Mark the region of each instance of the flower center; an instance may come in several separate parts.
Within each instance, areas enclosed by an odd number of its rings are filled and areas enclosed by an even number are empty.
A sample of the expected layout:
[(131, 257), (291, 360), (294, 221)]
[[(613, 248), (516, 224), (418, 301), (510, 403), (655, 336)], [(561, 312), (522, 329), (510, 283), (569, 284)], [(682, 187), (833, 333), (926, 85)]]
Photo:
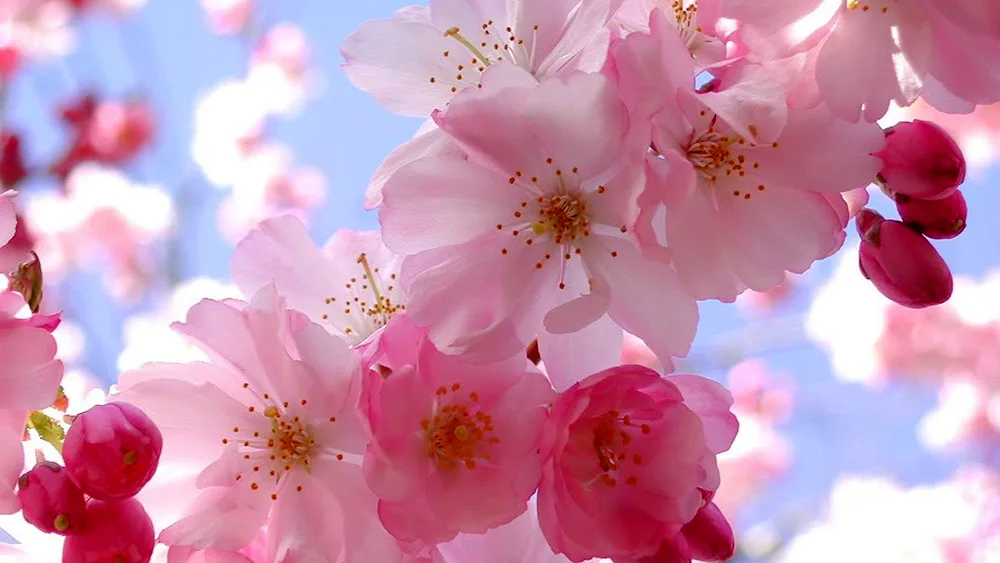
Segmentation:
[[(405, 304), (399, 303), (393, 299), (396, 287), (393, 283), (397, 277), (397, 273), (391, 273), (388, 277), (388, 284), (383, 288), (380, 283), (380, 267), (372, 267), (365, 253), (361, 253), (356, 261), (362, 268), (361, 277), (351, 277), (345, 284), (346, 294), (339, 297), (327, 297), (324, 304), (335, 307), (333, 315), (341, 322), (333, 324), (352, 344), (359, 344), (380, 328), (386, 325), (395, 314), (405, 309)], [(323, 320), (330, 320), (332, 314), (326, 313), (321, 316)]]
[(717, 181), (719, 172), (729, 172), (742, 169), (742, 162), (733, 159), (731, 147), (737, 140), (710, 129), (694, 137), (686, 151), (688, 159), (702, 178), (712, 182)]
[(532, 230), (538, 235), (550, 233), (555, 244), (576, 240), (580, 236), (590, 236), (589, 228), (590, 222), (586, 212), (587, 208), (586, 203), (577, 196), (570, 194), (543, 196), (539, 198), (538, 220), (532, 223)]
[(477, 408), (478, 394), (474, 392), (468, 393), (468, 400), (463, 400), (458, 394), (462, 386), (457, 383), (448, 388), (443, 386), (436, 391), (438, 404), (449, 399), (448, 394), (452, 395), (451, 402), (435, 409), (435, 413), (431, 418), (422, 420), (421, 424), (429, 456), (441, 469), (454, 469), (462, 465), (471, 470), (475, 468), (478, 460), (489, 460), (490, 456), (487, 450), (494, 444), (499, 443), (499, 438), (493, 436), (492, 417)]
[[(252, 405), (248, 407), (248, 412), (261, 414), (267, 424), (255, 425), (252, 429), (234, 426), (232, 430), (233, 437), (221, 439), (223, 444), (236, 443), (244, 461), (243, 471), (237, 474), (235, 481), (248, 480), (253, 491), (261, 490), (262, 484), (269, 484), (272, 491), (284, 476), (296, 469), (309, 470), (311, 459), (321, 453), (314, 437), (316, 433), (312, 425), (293, 411), (304, 409), (308, 403), (308, 399), (302, 399), (295, 404), (287, 401), (279, 402), (265, 392), (257, 398), (263, 404), (268, 405), (261, 410)], [(336, 417), (330, 417), (326, 423), (336, 423)], [(243, 389), (249, 389), (249, 383), (243, 383)], [(337, 454), (336, 459), (343, 460), (343, 454)], [(271, 499), (276, 500), (276, 492), (271, 494)]]
[(608, 487), (616, 487), (619, 479), (624, 477), (624, 483), (634, 486), (638, 483), (638, 477), (634, 475), (625, 476), (629, 469), (629, 464), (636, 465), (642, 465), (643, 459), (640, 454), (630, 454), (629, 449), (635, 438), (634, 433), (636, 428), (644, 435), (651, 433), (651, 427), (647, 424), (634, 424), (629, 415), (620, 416), (619, 411), (612, 410), (600, 417), (593, 431), (593, 447), (601, 473), (598, 479)]

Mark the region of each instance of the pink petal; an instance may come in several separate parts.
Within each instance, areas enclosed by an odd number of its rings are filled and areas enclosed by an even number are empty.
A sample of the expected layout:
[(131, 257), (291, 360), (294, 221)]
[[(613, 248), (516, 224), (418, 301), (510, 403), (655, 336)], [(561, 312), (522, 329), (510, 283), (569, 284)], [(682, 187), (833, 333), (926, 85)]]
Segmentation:
[(329, 262), (309, 236), (304, 225), (294, 216), (286, 215), (263, 221), (238, 244), (233, 254), (231, 265), (231, 277), (245, 295), (252, 295), (273, 280), (279, 294), (287, 301), (288, 306), (297, 309), (318, 320), (326, 311), (325, 299), (330, 296), (332, 288), (341, 286), (344, 280), (334, 272)]
[(620, 364), (622, 341), (622, 329), (608, 316), (604, 316), (576, 333), (563, 334), (539, 333), (538, 338), (539, 350), (544, 363), (546, 372), (556, 391), (561, 392), (589, 375)]
[(587, 256), (587, 263), (602, 275), (612, 289), (612, 299), (609, 314), (623, 329), (643, 339), (654, 353), (666, 364), (672, 356), (683, 356), (688, 353), (694, 336), (698, 320), (698, 309), (694, 300), (685, 290), (675, 270), (659, 262), (644, 259), (636, 248), (627, 240), (601, 236), (601, 243), (606, 247), (606, 251), (596, 251)]
[(23, 410), (0, 410), (0, 514), (12, 514), (20, 510), (21, 506), (14, 492), (16, 483), (24, 468), (25, 453), (22, 444), (22, 439), (27, 413)]
[(727, 71), (718, 91), (699, 95), (698, 99), (742, 136), (757, 143), (770, 142), (776, 139), (786, 124), (788, 109), (785, 92), (781, 89), (773, 70), (756, 65), (740, 64)]
[(263, 493), (256, 493), (248, 487), (213, 487), (205, 491), (193, 501), (186, 516), (160, 533), (158, 541), (170, 546), (188, 546), (198, 549), (214, 548), (222, 550), (236, 551), (248, 544), (254, 537), (265, 521), (270, 505), (270, 499), (265, 497)]
[[(463, 47), (432, 25), (394, 20), (377, 20), (363, 23), (357, 30), (345, 39), (341, 49), (346, 62), (342, 68), (354, 85), (373, 96), (377, 101), (391, 111), (405, 115), (425, 117), (437, 108), (443, 108), (453, 96), (452, 88), (462, 89), (477, 85), (480, 73), (470, 66), (466, 72), (456, 71), (458, 55), (465, 59)], [(446, 57), (441, 54), (455, 51), (455, 56)]]
[(677, 386), (684, 398), (685, 405), (701, 417), (708, 448), (715, 454), (728, 450), (736, 436), (738, 429), (737, 417), (730, 411), (733, 401), (731, 394), (720, 384), (701, 376), (685, 374), (675, 374), (666, 376), (669, 381)]
[(63, 363), (53, 359), (56, 351), (56, 343), (50, 333), (43, 329), (26, 326), (16, 326), (8, 328), (0, 328), (0, 358), (4, 359), (0, 372), (0, 384), (4, 390), (0, 398), (0, 409), (42, 409), (51, 405), (56, 397), (56, 391), (63, 374)]
[[(347, 539), (344, 534), (344, 512), (349, 505), (342, 504), (323, 481), (305, 471), (297, 471), (283, 482), (277, 493), (278, 497), (268, 518), (267, 539), (268, 561), (337, 561), (342, 555)], [(355, 472), (361, 471), (354, 465)]]
[(11, 197), (6, 194), (0, 195), (0, 247), (6, 245), (14, 236), (16, 225), (16, 214), (14, 205)]
[(385, 244), (393, 251), (403, 255), (410, 255), (426, 250), (465, 243), (498, 231), (496, 225), (513, 220), (513, 212), (519, 208), (520, 202), (534, 198), (519, 184), (509, 184), (508, 178), (467, 161), (443, 157), (429, 157), (412, 163), (397, 172), (385, 187), (383, 204), (379, 214)]
[(412, 139), (393, 150), (385, 159), (376, 171), (365, 193), (365, 208), (371, 210), (381, 205), (383, 196), (382, 192), (385, 185), (396, 172), (408, 164), (422, 158), (433, 156), (444, 156), (454, 158), (464, 158), (464, 154), (455, 144), (452, 140), (435, 126), (429, 131), (419, 133)]

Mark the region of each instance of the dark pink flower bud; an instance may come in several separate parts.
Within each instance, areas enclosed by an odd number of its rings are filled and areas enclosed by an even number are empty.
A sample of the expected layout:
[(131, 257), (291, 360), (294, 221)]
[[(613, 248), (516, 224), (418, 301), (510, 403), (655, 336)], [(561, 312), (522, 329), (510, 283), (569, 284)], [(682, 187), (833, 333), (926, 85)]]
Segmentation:
[(127, 403), (117, 402), (94, 407), (75, 418), (65, 438), (63, 449), (63, 456), (70, 475), (80, 488), (88, 495), (101, 500), (123, 499), (134, 496), (154, 476), (162, 448), (162, 436), (156, 425), (139, 408)]
[(67, 538), (64, 544), (62, 563), (149, 563), (155, 544), (155, 532), (150, 518), (139, 501), (129, 498), (124, 500), (106, 501), (91, 498), (86, 507), (86, 524), (80, 532)]
[(927, 237), (935, 239), (949, 239), (955, 237), (965, 230), (968, 211), (966, 201), (961, 191), (957, 190), (948, 197), (936, 200), (923, 200), (901, 195), (897, 196), (896, 203), (898, 211), (902, 220), (915, 230)]
[(17, 495), (22, 507), (22, 515), (26, 521), (44, 532), (69, 535), (78, 533), (83, 524), (86, 505), (84, 495), (71, 479), (65, 468), (53, 462), (43, 461), (19, 478)]
[(953, 288), (953, 279), (949, 267), (927, 239), (899, 221), (884, 220), (871, 227), (862, 235), (863, 239), (860, 248), (860, 267), (862, 272), (884, 296), (906, 307), (921, 308), (946, 302), (950, 298)]
[(878, 231), (878, 226), (885, 221), (884, 217), (877, 212), (867, 208), (862, 208), (855, 217), (855, 224), (859, 235), (864, 241), (873, 242), (869, 237), (870, 232), (872, 237), (876, 236)]
[(965, 179), (966, 163), (959, 146), (942, 128), (931, 122), (916, 120), (912, 122), (902, 122), (886, 130), (886, 146), (875, 155), (883, 161), (883, 168), (876, 179), (891, 195), (901, 194), (920, 199), (939, 199), (951, 195)]
[(731, 525), (716, 504), (709, 502), (701, 508), (692, 520), (682, 528), (681, 533), (689, 545), (691, 556), (700, 561), (726, 561), (733, 557), (735, 550), (735, 539)]

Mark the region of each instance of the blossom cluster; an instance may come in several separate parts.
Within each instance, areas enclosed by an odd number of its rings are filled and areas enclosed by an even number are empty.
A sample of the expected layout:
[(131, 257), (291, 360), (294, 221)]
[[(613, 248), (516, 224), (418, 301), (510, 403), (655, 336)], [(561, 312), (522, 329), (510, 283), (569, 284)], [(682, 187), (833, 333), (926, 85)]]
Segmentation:
[[(972, 0), (673, 0), (432, 0), (360, 26), (342, 45), (347, 78), (391, 111), (427, 119), (415, 137), (389, 154), (368, 185), (365, 201), (379, 216), (380, 232), (338, 231), (319, 249), (293, 214), (263, 220), (241, 239), (232, 257), (231, 276), (242, 297), (199, 301), (172, 328), (201, 351), (193, 362), (150, 362), (123, 372), (107, 403), (59, 421), (45, 412), (64, 407), (52, 330), (59, 317), (41, 315), (32, 298), (41, 273), (36, 260), (18, 269), (0, 300), (0, 355), (15, 359), (0, 369), (6, 393), (0, 400), (0, 512), (17, 513), (42, 532), (64, 535), (63, 561), (190, 562), (545, 562), (683, 563), (728, 560), (736, 550), (733, 529), (720, 507), (723, 455), (735, 442), (740, 411), (767, 433), (785, 407), (762, 405), (764, 383), (744, 380), (736, 394), (700, 375), (674, 373), (674, 359), (689, 354), (699, 323), (698, 301), (734, 302), (745, 291), (767, 292), (841, 249), (852, 217), (862, 238), (860, 270), (883, 295), (908, 308), (940, 303), (952, 296), (952, 272), (925, 238), (951, 238), (963, 230), (967, 212), (960, 191), (966, 167), (959, 147), (940, 128), (919, 120), (884, 130), (877, 124), (892, 103), (905, 107), (920, 99), (950, 113), (1000, 101), (1000, 80), (991, 66), (1000, 52), (1000, 8)], [(271, 171), (287, 168), (285, 154), (259, 146), (261, 118), (282, 104), (240, 95), (255, 84), (299, 84), (305, 73), (305, 44), (293, 28), (274, 28), (261, 46), (244, 81), (232, 83), (229, 99), (255, 105), (225, 136), (196, 140), (196, 161), (203, 151), (226, 150), (217, 172), (220, 186), (243, 184), (274, 206), (308, 207), (320, 193)], [(122, 126), (109, 136), (92, 128), (86, 99), (63, 116), (75, 133), (70, 151), (51, 173), (72, 178), (79, 162), (116, 163), (132, 157), (148, 140), (151, 126), (126, 105), (117, 109)], [(248, 26), (251, 8), (235, 2), (213, 4), (214, 24), (227, 32)], [(864, 207), (873, 181), (895, 200), (902, 221), (888, 221)], [(35, 467), (23, 473), (22, 442), (34, 435), (62, 453), (59, 465), (38, 448)], [(0, 197), (0, 243), (15, 238), (17, 219), (7, 193)], [(205, 108), (205, 120), (227, 116)]]

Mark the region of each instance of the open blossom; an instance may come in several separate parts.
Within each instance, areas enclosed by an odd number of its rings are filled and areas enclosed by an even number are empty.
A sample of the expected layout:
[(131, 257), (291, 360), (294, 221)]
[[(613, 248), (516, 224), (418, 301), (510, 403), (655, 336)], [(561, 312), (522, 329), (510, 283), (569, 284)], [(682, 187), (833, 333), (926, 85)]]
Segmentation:
[(451, 540), (460, 532), (480, 533), (509, 522), (523, 513), (540, 480), (542, 459), (537, 446), (547, 406), (556, 397), (547, 379), (520, 355), (495, 364), (473, 365), (437, 351), (427, 339), (425, 331), (414, 326), (406, 315), (395, 318), (386, 328), (377, 351), (367, 360), (373, 368), (366, 376), (362, 408), (366, 413), (373, 433), (365, 454), (364, 467), (366, 482), (379, 498), (378, 513), (384, 527), (401, 541), (420, 540), (433, 543)]
[(652, 121), (652, 152), (647, 156), (648, 186), (639, 203), (643, 211), (636, 231), (647, 250), (667, 252), (688, 289), (696, 298), (732, 301), (747, 288), (762, 292), (780, 284), (788, 271), (800, 273), (841, 247), (850, 210), (840, 193), (867, 186), (879, 170), (879, 160), (869, 155), (883, 144), (882, 130), (873, 124), (851, 124), (833, 119), (825, 110), (788, 111), (783, 94), (774, 86), (774, 78), (761, 68), (745, 65), (732, 69), (714, 91), (696, 94), (694, 64), (663, 12), (656, 9), (651, 17), (649, 34), (634, 33), (614, 47), (611, 66), (636, 119)]
[[(711, 502), (720, 480), (715, 456), (729, 447), (736, 434), (737, 420), (729, 410), (732, 399), (720, 385), (695, 375), (662, 376), (646, 367), (625, 365), (594, 374), (562, 393), (555, 403), (546, 424), (543, 453), (546, 459), (538, 499), (540, 525), (552, 549), (577, 563), (596, 556), (628, 561), (640, 560), (662, 551), (689, 558), (714, 559), (721, 542), (732, 544), (732, 535), (708, 533), (695, 522), (695, 529), (684, 530), (703, 509), (707, 518), (719, 511)], [(708, 546), (697, 540), (710, 538)], [(710, 530), (724, 531), (713, 524)]]
[[(353, 408), (358, 394), (358, 358), (347, 346), (296, 311), (287, 310), (272, 288), (264, 288), (247, 303), (203, 301), (190, 310), (187, 321), (174, 327), (194, 340), (213, 358), (212, 363), (152, 364), (122, 375), (116, 399), (141, 407), (162, 431), (164, 444), (158, 476), (142, 491), (155, 496), (160, 473), (162, 507), (180, 502), (180, 518), (162, 530), (158, 540), (168, 545), (231, 551), (243, 548), (267, 522), (268, 560), (334, 561), (346, 554), (348, 561), (369, 535), (365, 511), (374, 511), (374, 502), (364, 485), (358, 463), (366, 438)], [(178, 476), (185, 468), (190, 478), (186, 481)]]
[(299, 107), (305, 98), (309, 76), (309, 45), (304, 31), (298, 26), (288, 23), (282, 23), (270, 28), (265, 35), (251, 58), (246, 78), (248, 85), (257, 90), (269, 111), (276, 113), (287, 113)]
[(793, 101), (806, 106), (823, 102), (840, 118), (855, 121), (862, 117), (873, 122), (885, 115), (891, 100), (906, 107), (922, 94), (930, 103), (948, 111), (965, 112), (975, 105), (988, 104), (1000, 100), (1000, 77), (993, 71), (996, 58), (1000, 55), (1000, 37), (954, 22), (950, 16), (956, 5), (968, 5), (972, 3), (947, 0), (808, 0), (790, 2), (786, 0), (726, 0), (722, 15), (741, 21), (741, 36), (758, 55), (772, 59), (800, 56), (801, 85), (792, 92)]
[(661, 9), (667, 11), (667, 20), (671, 23), (698, 67), (703, 68), (719, 64), (739, 53), (737, 47), (727, 41), (733, 29), (721, 20), (722, 0), (682, 0), (671, 2), (670, 8), (663, 0), (625, 0), (616, 15), (614, 20), (626, 34), (635, 32), (648, 33), (650, 16), (654, 10)]
[(478, 87), (483, 71), (494, 65), (514, 64), (540, 80), (571, 70), (596, 71), (603, 64), (610, 35), (607, 25), (623, 0), (572, 0), (557, 2), (536, 2), (532, 0), (486, 0), (479, 2), (433, 2), (430, 8), (412, 7), (400, 10), (394, 19), (365, 22), (343, 43), (342, 50), (346, 63), (343, 68), (350, 80), (390, 110), (406, 115), (425, 117), (435, 109), (441, 109), (461, 90)]
[[(408, 294), (407, 310), (417, 324), (428, 327), (436, 347), (450, 354), (461, 353), (487, 361), (517, 354), (537, 335), (546, 369), (558, 389), (566, 388), (581, 375), (619, 363), (621, 336), (578, 341), (546, 356), (545, 349), (552, 338), (582, 338), (581, 330), (599, 330), (610, 336), (615, 324), (645, 340), (663, 362), (688, 351), (697, 321), (696, 306), (669, 265), (642, 256), (631, 236), (642, 173), (627, 113), (612, 83), (600, 75), (579, 73), (550, 79), (534, 87), (502, 89), (496, 93), (467, 91), (434, 119), (470, 158), (427, 157), (399, 169), (386, 186), (380, 216), (385, 244), (403, 256), (403, 285)], [(572, 364), (583, 349), (601, 352), (600, 366)]]
[(8, 514), (17, 511), (20, 505), (14, 492), (14, 486), (24, 467), (21, 443), (29, 410), (43, 409), (55, 402), (59, 381), (63, 374), (63, 363), (55, 358), (56, 345), (45, 315), (18, 316), (25, 308), (25, 302), (19, 294), (6, 291), (0, 293), (0, 357), (4, 358), (0, 372), (0, 385), (3, 389), (0, 399), (0, 514)]
[(238, 245), (232, 260), (232, 278), (246, 294), (251, 294), (270, 282), (289, 305), (353, 346), (369, 342), (391, 318), (406, 309), (406, 300), (399, 278), (400, 266), (402, 259), (385, 248), (378, 233), (341, 230), (334, 234), (321, 250), (311, 239), (300, 220), (291, 216), (281, 216), (263, 222)]

